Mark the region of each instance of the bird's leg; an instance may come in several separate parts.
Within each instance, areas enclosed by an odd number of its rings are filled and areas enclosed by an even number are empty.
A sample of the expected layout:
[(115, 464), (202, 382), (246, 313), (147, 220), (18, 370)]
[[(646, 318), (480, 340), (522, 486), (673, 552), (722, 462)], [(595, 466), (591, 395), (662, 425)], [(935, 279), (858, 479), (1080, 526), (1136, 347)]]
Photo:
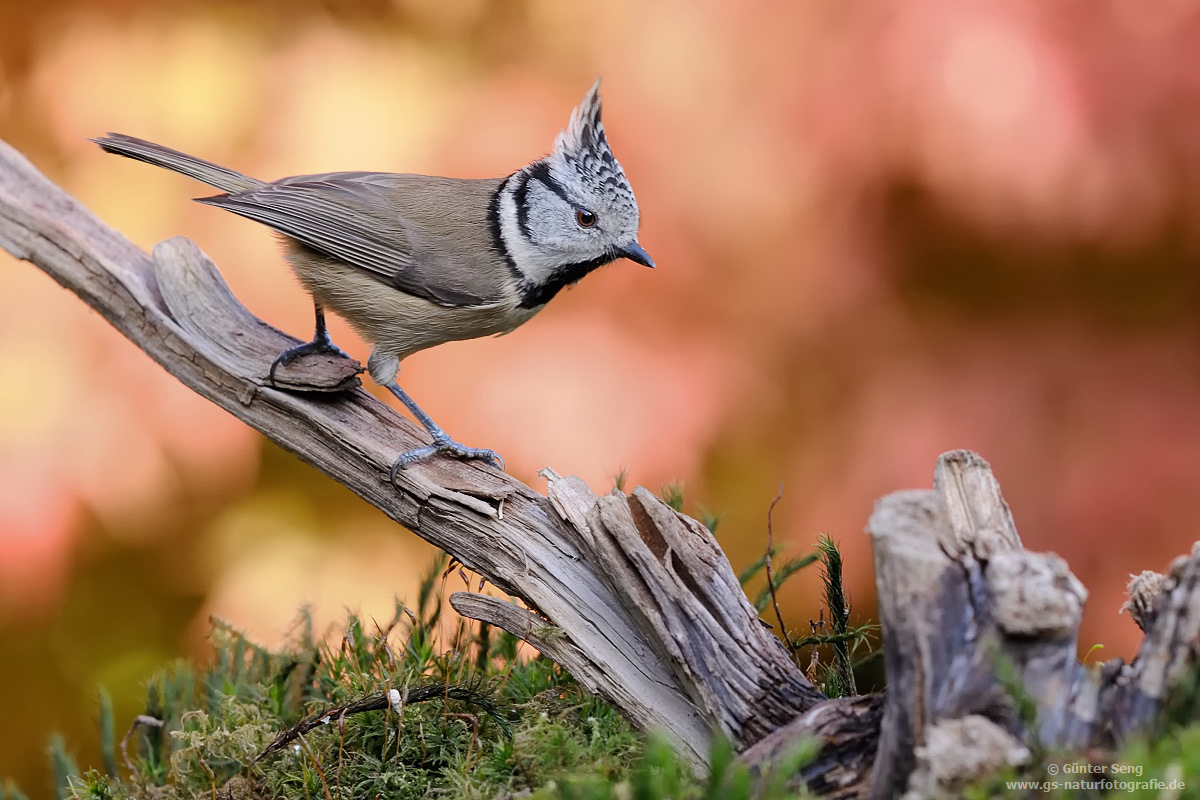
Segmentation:
[(345, 352), (333, 344), (327, 329), (323, 308), (319, 303), (314, 302), (315, 316), (315, 331), (313, 339), (309, 342), (290, 348), (279, 355), (272, 364), (269, 373), (269, 382), (274, 386), (276, 369), (289, 363), (304, 354), (325, 352), (345, 358), (350, 358)]
[(415, 402), (394, 380), (383, 385), (402, 402), (432, 437), (433, 443), (428, 446), (412, 449), (401, 454), (392, 465), (390, 476), (393, 483), (399, 470), (404, 469), (411, 464), (440, 452), (447, 453), (457, 458), (467, 460), (476, 459), (485, 461), (504, 471), (504, 461), (497, 453), (489, 449), (467, 447), (449, 437)]

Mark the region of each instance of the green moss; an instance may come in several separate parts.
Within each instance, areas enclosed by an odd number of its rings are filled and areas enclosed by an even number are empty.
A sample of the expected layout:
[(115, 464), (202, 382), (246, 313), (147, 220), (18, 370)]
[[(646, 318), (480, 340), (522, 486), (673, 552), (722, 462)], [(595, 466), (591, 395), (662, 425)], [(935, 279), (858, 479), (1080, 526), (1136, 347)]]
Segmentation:
[[(420, 585), (415, 609), (398, 604), (392, 619), (381, 625), (350, 615), (337, 633), (316, 638), (308, 615), (301, 615), (287, 646), (274, 653), (254, 643), (226, 623), (214, 620), (211, 635), (215, 658), (203, 670), (182, 662), (149, 679), (144, 723), (134, 726), (124, 749), (130, 768), (115, 769), (112, 744), (106, 748), (105, 769), (78, 774), (60, 740), (51, 749), (63, 796), (83, 800), (189, 800), (279, 798), (414, 800), (431, 796), (482, 800), (519, 795), (550, 798), (739, 798), (785, 796), (777, 788), (764, 795), (724, 742), (713, 755), (721, 767), (711, 782), (699, 780), (665, 742), (643, 737), (609, 704), (585, 691), (573, 677), (508, 633), (459, 621), (447, 635), (439, 586), (448, 569), (442, 557)], [(384, 701), (384, 709), (319, 717), (331, 709), (386, 694), (392, 688), (406, 698), (430, 696), (431, 700), (405, 702), (402, 715)], [(101, 699), (101, 724), (112, 727), (111, 712)]]

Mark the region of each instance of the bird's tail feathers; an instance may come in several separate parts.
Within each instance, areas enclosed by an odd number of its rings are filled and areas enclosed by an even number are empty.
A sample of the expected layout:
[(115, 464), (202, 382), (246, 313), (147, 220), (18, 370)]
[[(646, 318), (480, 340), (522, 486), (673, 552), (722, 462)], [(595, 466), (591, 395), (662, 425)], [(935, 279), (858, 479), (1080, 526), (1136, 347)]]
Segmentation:
[(158, 166), (190, 177), (229, 193), (243, 192), (263, 186), (263, 182), (237, 172), (155, 143), (129, 136), (110, 132), (107, 136), (90, 139), (105, 151)]

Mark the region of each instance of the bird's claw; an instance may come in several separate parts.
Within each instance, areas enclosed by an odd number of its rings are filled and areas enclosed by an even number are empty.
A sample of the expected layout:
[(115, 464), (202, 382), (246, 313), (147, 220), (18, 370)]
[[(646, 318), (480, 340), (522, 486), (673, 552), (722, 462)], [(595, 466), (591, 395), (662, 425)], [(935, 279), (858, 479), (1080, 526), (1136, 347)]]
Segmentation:
[(412, 464), (439, 453), (444, 453), (461, 460), (482, 460), (503, 471), (505, 467), (504, 459), (491, 449), (467, 447), (444, 434), (435, 437), (431, 445), (412, 449), (401, 454), (392, 465), (390, 472), (390, 479), (394, 483), (398, 472)]
[(268, 377), (270, 385), (274, 386), (276, 370), (281, 366), (285, 366), (301, 356), (312, 353), (326, 353), (348, 359), (351, 357), (338, 347), (328, 338), (317, 338), (312, 341), (290, 348), (282, 353), (275, 359), (270, 368)]

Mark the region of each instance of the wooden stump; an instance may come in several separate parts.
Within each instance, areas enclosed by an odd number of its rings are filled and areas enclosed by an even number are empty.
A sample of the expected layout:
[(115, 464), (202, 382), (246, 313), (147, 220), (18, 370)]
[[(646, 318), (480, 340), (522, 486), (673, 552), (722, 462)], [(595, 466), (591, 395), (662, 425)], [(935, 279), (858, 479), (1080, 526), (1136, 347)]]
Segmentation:
[(1034, 746), (1068, 752), (1108, 751), (1130, 735), (1147, 731), (1160, 710), (1168, 688), (1195, 666), (1200, 620), (1200, 546), (1174, 563), (1168, 575), (1139, 574), (1128, 607), (1147, 633), (1136, 657), (1128, 666), (1119, 660), (1088, 666), (1077, 662), (1078, 628), (1087, 594), (1059, 556), (1023, 550), (1009, 510), (987, 463), (975, 453), (955, 450), (938, 458), (932, 490), (896, 492), (879, 500), (866, 528), (872, 539), (887, 678), (887, 695), (826, 701), (744, 753), (745, 759), (765, 767), (791, 742), (815, 733), (826, 745), (817, 760), (794, 779), (822, 795), (842, 798), (955, 797), (966, 782), (1029, 759)]

